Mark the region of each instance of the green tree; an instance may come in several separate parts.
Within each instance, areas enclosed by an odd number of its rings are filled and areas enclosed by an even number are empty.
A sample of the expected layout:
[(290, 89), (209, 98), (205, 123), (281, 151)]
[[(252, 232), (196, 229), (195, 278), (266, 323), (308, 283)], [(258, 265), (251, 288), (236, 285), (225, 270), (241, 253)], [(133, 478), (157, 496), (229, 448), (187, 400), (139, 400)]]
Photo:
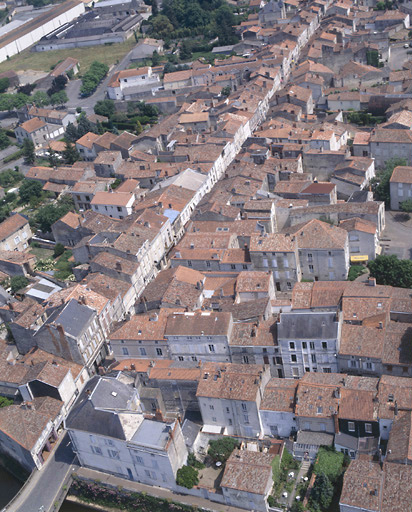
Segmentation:
[(304, 512), (304, 508), (303, 503), (299, 502), (294, 502), (291, 507), (290, 510), (290, 512)]
[(230, 86), (226, 86), (222, 88), (221, 93), (224, 96), (229, 96), (231, 92), (231, 88)]
[(156, 36), (158, 36), (162, 38), (168, 35), (173, 32), (174, 28), (172, 24), (166, 16), (159, 14), (151, 19), (152, 30)]
[(91, 132), (95, 133), (97, 131), (95, 125), (89, 121), (84, 113), (79, 116), (78, 123), (77, 131), (78, 139), (87, 133)]
[(208, 454), (215, 461), (225, 462), (229, 457), (235, 448), (239, 447), (239, 441), (233, 438), (226, 437), (214, 441), (210, 441), (209, 445)]
[(36, 91), (32, 96), (32, 101), (37, 107), (41, 107), (46, 106), (50, 104), (50, 98), (45, 91)]
[(412, 211), (412, 199), (407, 199), (409, 200), (402, 201), (400, 204), (400, 210), (406, 213), (411, 213)]
[(72, 165), (81, 158), (76, 148), (71, 142), (67, 142), (66, 145), (65, 149), (63, 153), (63, 156), (66, 164), (71, 165)]
[(65, 75), (60, 75), (56, 77), (53, 80), (51, 87), (48, 89), (47, 94), (50, 96), (54, 95), (54, 94), (63, 90), (64, 90), (68, 81)]
[(13, 276), (10, 281), (10, 285), (12, 293), (15, 293), (20, 290), (24, 288), (29, 284), (29, 280), (26, 277), (22, 276)]
[(199, 479), (198, 472), (194, 467), (190, 466), (184, 466), (178, 469), (176, 479), (176, 483), (181, 486), (190, 489), (199, 483)]
[(50, 96), (50, 101), (52, 105), (63, 105), (68, 102), (68, 97), (65, 91), (61, 89), (61, 91), (56, 92)]
[(6, 92), (10, 85), (10, 81), (9, 78), (5, 77), (0, 79), (0, 93), (2, 93)]
[(385, 202), (386, 207), (390, 207), (390, 179), (392, 175), (394, 168), (398, 166), (406, 166), (407, 164), (406, 160), (402, 158), (393, 158), (386, 162), (387, 163), (384, 170), (377, 173), (376, 177), (371, 181), (372, 189), (375, 195), (376, 199), (380, 200)]
[(42, 192), (42, 184), (38, 181), (33, 180), (29, 179), (25, 179), (21, 185), (19, 189), (19, 193), (21, 200), (25, 203), (30, 202), (31, 198), (40, 196)]
[(215, 12), (216, 34), (219, 39), (219, 45), (228, 45), (235, 44), (238, 40), (235, 31), (234, 27), (236, 20), (232, 9), (228, 4), (224, 4)]
[(184, 40), (185, 41), (182, 41), (179, 52), (180, 58), (181, 60), (186, 61), (191, 59), (192, 57), (191, 47), (190, 46), (188, 42)]
[(97, 61), (93, 61), (89, 69), (83, 76), (82, 81), (82, 85), (80, 89), (81, 94), (85, 96), (91, 95), (96, 89), (99, 84), (107, 74), (109, 70), (109, 67), (103, 63)]
[(10, 140), (7, 135), (6, 130), (0, 128), (0, 148), (1, 150), (6, 148), (11, 144)]
[(412, 288), (412, 260), (399, 260), (396, 255), (379, 255), (376, 259), (368, 264), (371, 276), (376, 278), (377, 283), (383, 285), (387, 285), (404, 288)]
[(65, 137), (68, 141), (73, 142), (77, 141), (79, 139), (78, 130), (76, 126), (72, 123), (68, 123), (68, 125), (66, 127)]
[(74, 202), (70, 196), (66, 195), (59, 199), (56, 204), (48, 204), (40, 208), (37, 212), (35, 218), (35, 222), (39, 229), (45, 233), (51, 231), (52, 224), (68, 213), (70, 211), (74, 211)]
[(154, 49), (152, 56), (151, 61), (152, 59), (152, 66), (158, 66), (160, 63), (160, 57), (157, 51), (155, 50)]
[(310, 495), (310, 504), (323, 510), (327, 509), (330, 505), (332, 501), (333, 495), (333, 486), (327, 476), (323, 473), (319, 473), (316, 477), (315, 482)]
[(48, 150), (49, 154), (48, 159), (49, 165), (52, 167), (57, 167), (59, 163), (59, 160), (56, 153), (53, 149), (49, 147)]
[(23, 143), (23, 155), (26, 163), (29, 164), (33, 164), (35, 161), (35, 147), (33, 142), (29, 139), (25, 139)]
[(115, 106), (114, 101), (109, 99), (104, 99), (106, 100), (101, 100), (96, 103), (94, 107), (94, 111), (97, 115), (101, 115), (110, 118), (115, 112)]

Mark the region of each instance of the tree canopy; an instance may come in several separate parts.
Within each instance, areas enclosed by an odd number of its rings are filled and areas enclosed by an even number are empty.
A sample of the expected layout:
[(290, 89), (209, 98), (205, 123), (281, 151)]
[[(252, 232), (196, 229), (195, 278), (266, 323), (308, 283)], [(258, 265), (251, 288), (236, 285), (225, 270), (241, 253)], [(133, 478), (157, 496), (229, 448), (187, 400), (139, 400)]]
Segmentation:
[(19, 189), (19, 193), (21, 200), (25, 203), (29, 203), (32, 197), (38, 197), (42, 192), (42, 186), (41, 182), (34, 180), (29, 179), (25, 179), (21, 185)]
[(395, 255), (378, 255), (376, 259), (368, 264), (371, 276), (376, 278), (377, 284), (394, 286), (404, 288), (412, 288), (412, 260), (401, 260)]
[(406, 166), (407, 164), (406, 160), (402, 158), (393, 158), (386, 162), (385, 168), (377, 173), (375, 178), (371, 182), (372, 186), (376, 199), (380, 200), (385, 202), (385, 207), (390, 207), (390, 181), (394, 168), (398, 166)]

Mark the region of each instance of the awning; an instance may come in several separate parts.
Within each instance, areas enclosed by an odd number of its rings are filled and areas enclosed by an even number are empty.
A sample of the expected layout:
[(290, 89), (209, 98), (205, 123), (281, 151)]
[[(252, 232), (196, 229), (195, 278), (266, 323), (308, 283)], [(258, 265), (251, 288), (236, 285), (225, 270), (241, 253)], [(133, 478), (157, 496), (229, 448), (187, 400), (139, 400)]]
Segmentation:
[(361, 262), (368, 261), (368, 255), (357, 255), (355, 256), (351, 256), (350, 258), (351, 262)]

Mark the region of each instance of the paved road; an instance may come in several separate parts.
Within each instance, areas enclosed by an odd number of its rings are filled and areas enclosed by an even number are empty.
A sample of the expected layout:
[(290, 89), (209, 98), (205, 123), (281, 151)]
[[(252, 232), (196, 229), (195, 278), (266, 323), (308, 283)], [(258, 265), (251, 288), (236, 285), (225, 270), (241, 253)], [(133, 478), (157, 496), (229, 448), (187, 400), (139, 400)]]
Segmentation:
[[(45, 465), (41, 470), (34, 473), (31, 478), (30, 484), (24, 488), (21, 494), (13, 504), (8, 508), (6, 507), (7, 512), (37, 512), (43, 508), (45, 512), (51, 510), (58, 494), (63, 481), (69, 472), (73, 470), (72, 464), (75, 456), (71, 448), (67, 432), (63, 437), (59, 445), (53, 455), (47, 461)], [(77, 464), (73, 469), (78, 469)]]
[(69, 100), (66, 107), (75, 108), (79, 106), (85, 111), (89, 113), (93, 112), (93, 108), (97, 101), (105, 99), (107, 85), (111, 77), (114, 73), (128, 68), (131, 62), (132, 50), (118, 63), (111, 68), (107, 76), (98, 87), (93, 95), (85, 98), (81, 98), (80, 95), (81, 80), (76, 80), (70, 81), (66, 89)]

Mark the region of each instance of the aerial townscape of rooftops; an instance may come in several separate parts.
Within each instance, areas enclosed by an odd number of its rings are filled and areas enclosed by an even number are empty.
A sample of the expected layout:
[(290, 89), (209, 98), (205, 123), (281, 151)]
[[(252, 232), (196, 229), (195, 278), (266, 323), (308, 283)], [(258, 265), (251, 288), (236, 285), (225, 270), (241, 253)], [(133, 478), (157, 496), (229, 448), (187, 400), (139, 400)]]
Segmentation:
[(12, 512), (78, 512), (87, 510), (260, 512), (412, 512), (412, 26), (412, 2), (405, 0), (75, 0), (6, 0), (0, 3), (0, 510)]

